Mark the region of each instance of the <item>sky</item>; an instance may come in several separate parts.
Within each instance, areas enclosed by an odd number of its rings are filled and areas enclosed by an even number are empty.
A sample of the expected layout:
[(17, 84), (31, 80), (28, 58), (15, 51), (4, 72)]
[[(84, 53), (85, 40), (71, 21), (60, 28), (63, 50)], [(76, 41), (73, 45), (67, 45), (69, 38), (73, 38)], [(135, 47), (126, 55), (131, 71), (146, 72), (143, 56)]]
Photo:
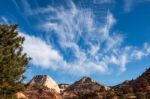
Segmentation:
[(25, 73), (26, 78), (25, 80), (26, 84), (29, 80), (31, 80), (33, 76), (38, 75), (48, 75), (52, 77), (57, 83), (70, 83), (70, 84), (84, 76), (88, 76), (99, 82), (99, 83), (111, 86), (121, 83), (125, 80), (129, 80), (134, 79), (143, 73), (150, 65), (150, 21), (150, 0), (1, 0), (0, 7), (0, 24), (18, 24), (19, 26), (18, 31), (20, 36), (25, 37), (25, 41), (23, 45), (24, 52), (33, 59), (29, 63), (29, 67)]

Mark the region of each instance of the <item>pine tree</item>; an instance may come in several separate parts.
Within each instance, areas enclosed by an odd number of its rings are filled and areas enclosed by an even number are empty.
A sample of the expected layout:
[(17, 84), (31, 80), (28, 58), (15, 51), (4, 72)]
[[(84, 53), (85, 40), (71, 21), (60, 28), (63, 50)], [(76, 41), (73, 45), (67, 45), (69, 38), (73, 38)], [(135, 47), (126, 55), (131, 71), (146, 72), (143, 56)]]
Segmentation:
[(18, 91), (21, 91), (23, 88), (24, 87), (22, 81), (23, 83), (24, 77), (25, 79), (24, 75), (23, 75), (26, 70), (28, 66), (28, 63), (30, 59), (26, 54), (22, 52), (23, 48), (22, 45), (25, 39), (23, 37), (19, 36), (17, 29), (18, 26), (16, 25), (12, 25), (0, 24), (0, 96), (8, 95), (12, 95)]

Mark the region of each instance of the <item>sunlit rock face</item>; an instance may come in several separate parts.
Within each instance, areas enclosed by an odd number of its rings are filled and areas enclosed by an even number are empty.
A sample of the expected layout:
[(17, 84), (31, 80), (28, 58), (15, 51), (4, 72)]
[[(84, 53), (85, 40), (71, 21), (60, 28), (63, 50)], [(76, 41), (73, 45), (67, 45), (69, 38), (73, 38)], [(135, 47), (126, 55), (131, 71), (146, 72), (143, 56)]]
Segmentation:
[(60, 93), (60, 90), (57, 84), (50, 76), (46, 75), (36, 75), (38, 76), (34, 76), (32, 80), (30, 81), (29, 85), (34, 86), (41, 87), (43, 87), (41, 86), (46, 87), (50, 89), (54, 89), (56, 92)]
[(22, 92), (17, 92), (16, 94), (16, 98), (19, 99), (29, 99), (29, 98), (25, 96)]
[(82, 78), (78, 81), (77, 81), (66, 89), (66, 91), (80, 90), (78, 91), (85, 90), (94, 91), (99, 90), (103, 90), (110, 89), (108, 87), (101, 84), (100, 84), (94, 80), (89, 77), (84, 77)]
[(106, 93), (107, 95), (107, 90), (110, 90), (110, 88), (99, 83), (89, 77), (84, 77), (82, 78), (71, 85), (63, 91), (62, 97), (65, 99), (88, 99), (86, 98), (91, 99), (105, 99)]

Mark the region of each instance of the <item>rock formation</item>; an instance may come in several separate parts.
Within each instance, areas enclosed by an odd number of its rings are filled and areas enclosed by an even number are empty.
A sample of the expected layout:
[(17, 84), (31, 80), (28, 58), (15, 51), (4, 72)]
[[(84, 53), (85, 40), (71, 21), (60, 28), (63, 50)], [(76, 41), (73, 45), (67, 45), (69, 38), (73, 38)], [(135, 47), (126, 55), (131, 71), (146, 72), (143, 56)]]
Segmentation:
[(75, 99), (79, 99), (82, 98), (80, 99), (89, 98), (97, 99), (101, 99), (105, 98), (102, 96), (107, 93), (104, 93), (108, 87), (106, 88), (105, 86), (98, 83), (89, 77), (83, 77), (83, 78), (78, 81), (77, 81), (64, 90), (63, 95), (62, 94), (63, 98)]
[(133, 94), (133, 95), (139, 97), (143, 97), (139, 99), (150, 99), (150, 68), (148, 69), (140, 76), (134, 80), (129, 80), (122, 83), (118, 85), (113, 87), (116, 93), (116, 94), (120, 96), (120, 95), (124, 95)]
[(68, 84), (63, 83), (58, 85), (59, 87), (61, 92), (62, 92), (71, 85), (69, 84)]
[(142, 92), (146, 92), (150, 93), (150, 69), (147, 69), (143, 74), (136, 79), (134, 80), (130, 80), (123, 82), (123, 83), (116, 86), (113, 88), (116, 90), (123, 93), (129, 93), (133, 92), (131, 93)]
[(29, 98), (25, 96), (26, 95), (21, 92), (17, 92), (16, 94), (16, 98), (19, 99), (29, 99)]
[(60, 90), (57, 84), (50, 76), (46, 75), (36, 75), (38, 76), (34, 76), (32, 80), (30, 81), (29, 85), (32, 86), (42, 87), (46, 87), (50, 89), (54, 89), (55, 91), (59, 93), (60, 91)]
[(26, 99), (62, 99), (61, 95), (59, 95), (61, 94), (57, 92), (53, 89), (50, 89), (46, 87), (39, 87), (41, 88), (33, 86), (29, 86), (28, 89), (23, 93), (27, 96), (25, 97), (29, 97)]
[(50, 76), (44, 75), (36, 75), (38, 76), (34, 76), (32, 80), (28, 83), (27, 88), (23, 93), (24, 95), (30, 99), (62, 99), (60, 94), (60, 90), (57, 84)]
[[(147, 69), (143, 74), (136, 79), (134, 80), (129, 80), (125, 81), (122, 83), (112, 87), (108, 87), (101, 84), (97, 82), (89, 77), (84, 77), (72, 84), (71, 85), (67, 84), (59, 84), (59, 88), (56, 82), (53, 79), (46, 75), (40, 75), (33, 77), (33, 78), (29, 83), (26, 90), (24, 92), (15, 94), (19, 97), (26, 97), (26, 99), (150, 99), (150, 69)], [(61, 94), (60, 92), (61, 89)]]
[(85, 90), (84, 91), (91, 90), (95, 91), (104, 90), (108, 90), (109, 88), (101, 84), (100, 84), (94, 80), (89, 77), (83, 77), (83, 78), (78, 81), (77, 81), (66, 89), (65, 91), (75, 91), (73, 90), (78, 91), (76, 90), (81, 91), (80, 89), (82, 89), (82, 92), (84, 88)]

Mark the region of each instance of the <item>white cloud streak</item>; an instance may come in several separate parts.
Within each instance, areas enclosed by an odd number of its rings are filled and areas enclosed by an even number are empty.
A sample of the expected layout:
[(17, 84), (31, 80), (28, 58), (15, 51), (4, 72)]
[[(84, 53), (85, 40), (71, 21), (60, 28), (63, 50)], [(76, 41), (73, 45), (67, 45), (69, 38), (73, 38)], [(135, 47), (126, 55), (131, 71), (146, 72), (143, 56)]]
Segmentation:
[(3, 24), (8, 24), (9, 23), (7, 18), (3, 16), (1, 16), (0, 19), (0, 23)]
[[(97, 24), (95, 17), (92, 11), (86, 9), (82, 9), (78, 7), (72, 2), (70, 4), (70, 8), (66, 9), (62, 7), (57, 7), (49, 6), (45, 8), (41, 8), (32, 10), (32, 9), (27, 10), (29, 15), (33, 16), (38, 14), (43, 15), (44, 18), (43, 23), (39, 23), (42, 30), (49, 33), (45, 35), (50, 35), (53, 33), (58, 36), (57, 40), (60, 48), (56, 49), (55, 50), (50, 41), (47, 45), (47, 43), (40, 39), (33, 36), (23, 35), (26, 37), (26, 41), (24, 45), (26, 51), (33, 59), (32, 64), (44, 67), (49, 67), (56, 70), (61, 70), (66, 71), (69, 73), (76, 74), (81, 73), (79, 74), (102, 73), (108, 73), (111, 65), (115, 65), (119, 67), (120, 71), (126, 71), (126, 64), (133, 61), (141, 59), (146, 56), (150, 55), (150, 47), (146, 42), (142, 48), (138, 48), (133, 46), (127, 46), (121, 47), (123, 40), (124, 42), (123, 36), (111, 30), (117, 22), (113, 15), (110, 11), (107, 12), (107, 16), (103, 16), (105, 19), (105, 23), (101, 23)], [(68, 58), (65, 57), (64, 53), (61, 53), (61, 50), (65, 51), (71, 60), (72, 61), (68, 61)], [(68, 49), (72, 51), (71, 55), (68, 51)]]

